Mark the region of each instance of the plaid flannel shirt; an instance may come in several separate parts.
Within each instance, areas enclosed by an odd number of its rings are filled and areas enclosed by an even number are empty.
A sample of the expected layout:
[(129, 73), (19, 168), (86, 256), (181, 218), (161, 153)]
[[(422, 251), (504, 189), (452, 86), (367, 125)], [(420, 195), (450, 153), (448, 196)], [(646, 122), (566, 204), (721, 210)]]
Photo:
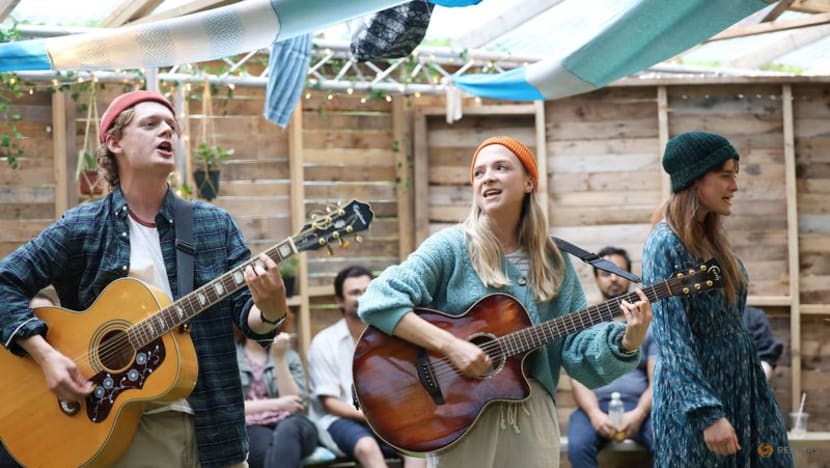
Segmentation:
[[(130, 251), (127, 203), (120, 189), (116, 189), (105, 198), (73, 208), (31, 240), (0, 261), (0, 339), (8, 350), (20, 355), (26, 354), (14, 341), (38, 334), (47, 336), (47, 325), (32, 315), (27, 302), (36, 292), (50, 284), (56, 289), (62, 306), (74, 310), (86, 310), (110, 282), (128, 275)], [(242, 393), (232, 328), (234, 321), (250, 338), (263, 339), (270, 336), (256, 334), (248, 327), (247, 316), (253, 304), (249, 290), (244, 288), (198, 315), (192, 321), (191, 336), (195, 345), (199, 369), (198, 381), (188, 400), (195, 413), (194, 420), (201, 466), (223, 466), (240, 462), (245, 459), (248, 449)], [(194, 262), (194, 290), (250, 258), (251, 254), (240, 231), (228, 213), (209, 204), (194, 202), (193, 239), (196, 251)], [(169, 283), (174, 296), (179, 297), (176, 269), (174, 214), (174, 196), (169, 189), (156, 220)]]

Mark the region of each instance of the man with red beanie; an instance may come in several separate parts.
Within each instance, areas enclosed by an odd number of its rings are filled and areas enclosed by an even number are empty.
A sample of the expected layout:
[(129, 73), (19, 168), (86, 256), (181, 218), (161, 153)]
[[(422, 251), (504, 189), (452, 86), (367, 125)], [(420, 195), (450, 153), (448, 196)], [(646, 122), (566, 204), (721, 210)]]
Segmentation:
[[(79, 402), (95, 389), (72, 355), (67, 357), (48, 343), (47, 326), (27, 305), (36, 292), (50, 284), (54, 286), (64, 307), (75, 310), (87, 310), (106, 286), (121, 277), (134, 277), (163, 291), (171, 298), (180, 298), (175, 245), (176, 198), (166, 182), (174, 168), (180, 133), (173, 105), (159, 93), (133, 90), (114, 99), (103, 115), (97, 157), (113, 190), (104, 198), (77, 206), (0, 262), (0, 339), (9, 352), (32, 358), (41, 367), (49, 389), (63, 402)], [(178, 467), (247, 466), (248, 443), (233, 331), (234, 323), (250, 338), (270, 340), (288, 312), (284, 286), (275, 263), (263, 254), (255, 267), (246, 266), (243, 275), (248, 288), (240, 289), (194, 317), (189, 323), (200, 372), (194, 389), (188, 398), (162, 405), (149, 403), (130, 446), (115, 466), (161, 466)], [(238, 227), (227, 212), (203, 202), (192, 203), (194, 259), (193, 288), (197, 288), (250, 259), (251, 253)], [(113, 320), (118, 318), (118, 308), (112, 311)]]

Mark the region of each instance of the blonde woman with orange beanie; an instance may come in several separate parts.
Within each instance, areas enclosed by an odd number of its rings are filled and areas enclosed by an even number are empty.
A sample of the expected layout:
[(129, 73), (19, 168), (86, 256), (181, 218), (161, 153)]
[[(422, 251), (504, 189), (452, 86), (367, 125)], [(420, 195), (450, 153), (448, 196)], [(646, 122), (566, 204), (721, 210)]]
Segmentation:
[[(359, 312), (362, 319), (383, 331), (445, 356), (456, 370), (469, 377), (480, 377), (491, 371), (491, 358), (478, 346), (428, 322), (413, 312), (413, 308), (430, 308), (458, 316), (484, 296), (495, 292), (510, 294), (523, 305), (534, 324), (585, 308), (585, 298), (570, 259), (559, 251), (548, 234), (549, 228), (538, 200), (538, 176), (535, 155), (522, 142), (510, 137), (494, 137), (482, 142), (471, 158), (472, 201), (469, 214), (464, 222), (431, 235), (404, 263), (389, 268), (373, 281), (360, 301)], [(488, 405), (472, 428), (457, 442), (427, 457), (430, 466), (453, 467), (511, 466), (550, 468), (559, 465), (559, 431), (554, 399), (560, 367), (564, 366), (569, 375), (592, 387), (607, 383), (635, 367), (639, 359), (639, 346), (650, 322), (651, 310), (644, 295), (639, 302), (621, 304), (628, 324), (614, 323), (589, 329), (550, 343), (531, 355), (524, 364), (530, 381), (531, 395), (519, 403), (498, 402)]]

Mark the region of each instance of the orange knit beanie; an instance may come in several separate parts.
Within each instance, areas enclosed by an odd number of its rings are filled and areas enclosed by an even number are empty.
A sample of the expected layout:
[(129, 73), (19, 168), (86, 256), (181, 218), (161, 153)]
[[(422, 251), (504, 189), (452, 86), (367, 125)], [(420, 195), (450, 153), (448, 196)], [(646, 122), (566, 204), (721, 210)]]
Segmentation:
[(507, 148), (518, 158), (533, 181), (533, 190), (535, 191), (538, 184), (538, 174), (535, 156), (527, 146), (515, 138), (507, 136), (495, 136), (487, 139), (479, 145), (474, 154), (472, 159), (470, 168), (471, 174), (471, 183), (473, 179), (473, 171), (478, 154), (484, 147), (495, 144), (501, 145)]

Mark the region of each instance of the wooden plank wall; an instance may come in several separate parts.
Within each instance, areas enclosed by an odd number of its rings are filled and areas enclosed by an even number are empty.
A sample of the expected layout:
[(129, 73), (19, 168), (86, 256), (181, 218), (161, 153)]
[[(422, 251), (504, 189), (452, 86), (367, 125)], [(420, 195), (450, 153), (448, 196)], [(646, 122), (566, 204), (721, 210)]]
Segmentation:
[[(56, 187), (53, 139), (51, 94), (39, 90), (32, 95), (26, 94), (8, 107), (8, 115), (20, 114), (21, 118), (16, 124), (17, 129), (24, 137), (16, 142), (25, 154), (18, 159), (19, 169), (12, 169), (5, 160), (0, 160), (0, 242), (0, 258), (5, 256), (38, 233), (43, 228), (54, 220), (55, 212), (55, 193)], [(4, 132), (9, 130), (8, 122), (0, 122), (0, 127)]]
[(401, 151), (394, 145), (392, 103), (384, 99), (371, 99), (361, 102), (361, 96), (340, 94), (330, 100), (325, 92), (311, 92), (302, 102), (305, 206), (308, 213), (325, 209), (328, 203), (357, 199), (371, 202), (375, 217), (370, 229), (360, 234), (364, 240), (360, 244), (351, 239), (347, 249), (334, 247), (334, 256), (327, 256), (324, 249), (319, 253), (309, 253), (309, 284), (315, 292), (311, 306), (311, 335), (342, 317), (333, 298), (333, 279), (337, 272), (350, 265), (359, 264), (379, 273), (383, 268), (398, 261), (400, 253), (398, 248), (397, 189), (396, 151)]
[(800, 263), (801, 273), (800, 283), (801, 301), (805, 304), (830, 304), (830, 243), (827, 239), (830, 235), (830, 166), (830, 125), (828, 125), (828, 108), (830, 108), (830, 90), (827, 86), (813, 85), (801, 85), (793, 88), (797, 187), (798, 191)]

